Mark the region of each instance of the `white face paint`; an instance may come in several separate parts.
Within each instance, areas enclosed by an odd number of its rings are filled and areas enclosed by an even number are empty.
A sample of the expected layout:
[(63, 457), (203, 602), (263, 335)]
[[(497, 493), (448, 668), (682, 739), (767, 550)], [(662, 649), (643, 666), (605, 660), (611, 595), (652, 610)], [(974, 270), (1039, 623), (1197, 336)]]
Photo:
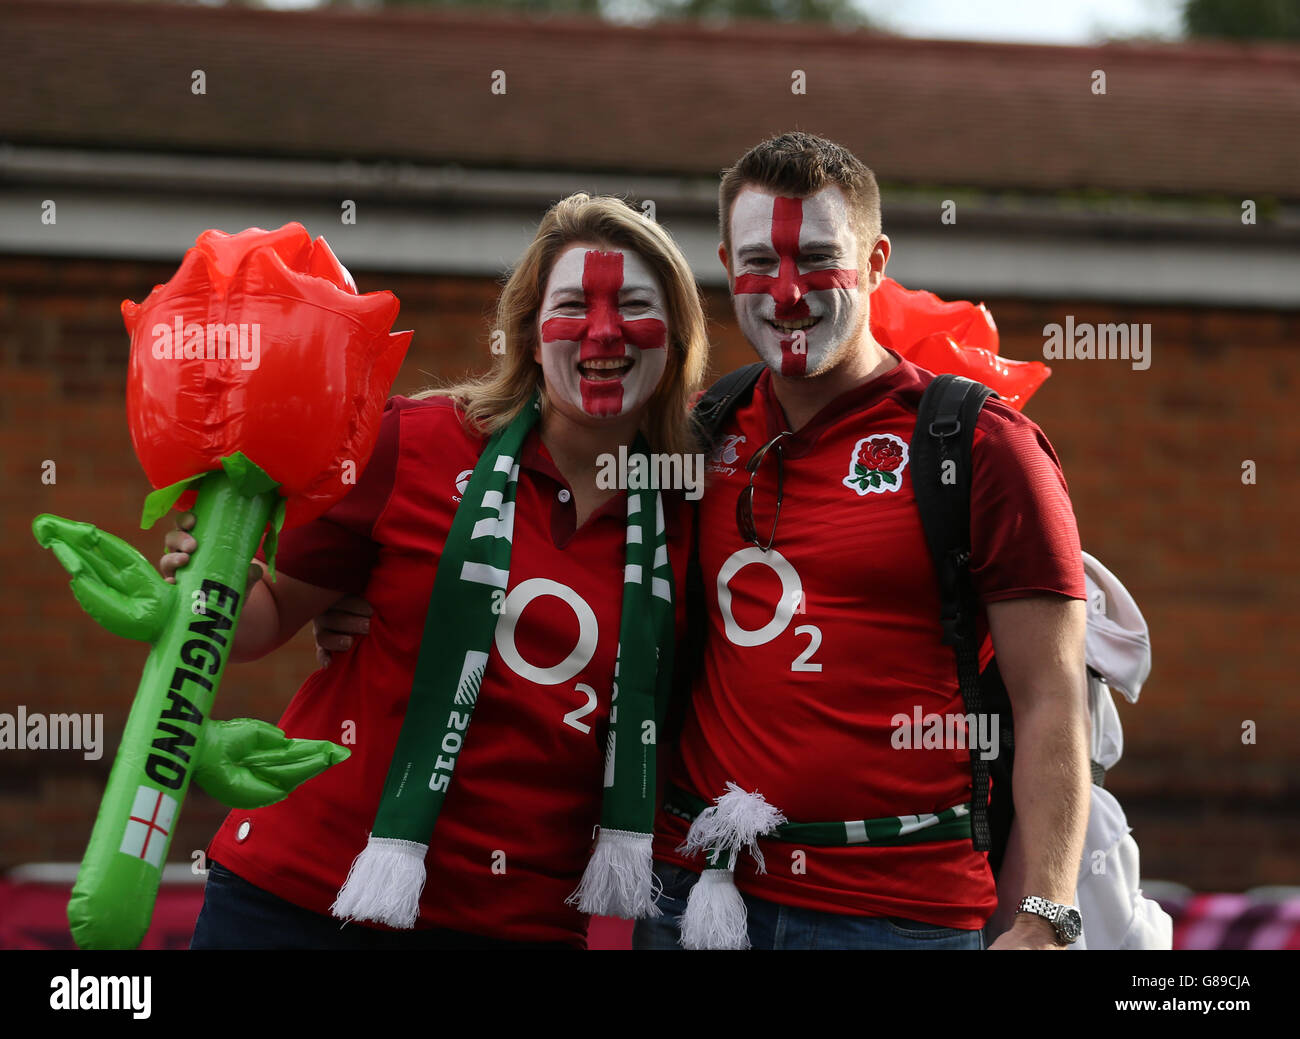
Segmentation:
[(778, 373), (792, 377), (818, 374), (832, 366), (861, 329), (864, 313), (858, 285), (857, 242), (843, 194), (837, 186), (829, 186), (804, 199), (780, 198), (752, 187), (741, 191), (733, 206), (730, 229), (734, 275), (733, 302), (740, 327), (762, 360)]
[(555, 262), (547, 282), (538, 319), (541, 343), (541, 360), (548, 395), (594, 417), (617, 417), (637, 411), (652, 397), (667, 364), (667, 308), (659, 281), (639, 255), (629, 250), (599, 250), (578, 243), (566, 249)]

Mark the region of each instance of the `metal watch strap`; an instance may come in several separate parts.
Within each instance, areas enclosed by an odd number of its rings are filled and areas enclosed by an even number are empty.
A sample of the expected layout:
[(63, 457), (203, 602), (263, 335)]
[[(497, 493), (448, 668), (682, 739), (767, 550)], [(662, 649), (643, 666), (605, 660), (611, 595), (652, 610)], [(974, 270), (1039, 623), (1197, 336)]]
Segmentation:
[(1073, 908), (1067, 905), (1056, 903), (1039, 896), (1027, 896), (1022, 899), (1017, 908), (1017, 912), (1030, 913), (1045, 918), (1053, 927), (1059, 940), (1068, 944), (1072, 943), (1075, 939), (1067, 939), (1061, 934), (1060, 919), (1064, 911)]

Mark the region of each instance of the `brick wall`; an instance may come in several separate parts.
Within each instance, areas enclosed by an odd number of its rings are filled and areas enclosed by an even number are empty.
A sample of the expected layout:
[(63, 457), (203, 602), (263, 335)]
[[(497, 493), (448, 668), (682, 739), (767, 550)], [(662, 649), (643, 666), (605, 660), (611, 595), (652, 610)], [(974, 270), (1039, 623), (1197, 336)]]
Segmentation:
[[(1300, 514), (1300, 449), (1291, 397), (1299, 376), (1300, 314), (1106, 306), (1065, 300), (1048, 304), (990, 299), (1007, 357), (1040, 357), (1043, 326), (1073, 313), (1076, 321), (1151, 323), (1152, 367), (1139, 373), (1120, 361), (1055, 361), (1055, 373), (1027, 408), (1057, 446), (1075, 499), (1084, 545), (1115, 571), (1135, 594), (1152, 628), (1156, 668), (1139, 706), (1119, 708), (1127, 736), (1125, 758), (1110, 779), (1142, 846), (1144, 873), (1206, 890), (1236, 890), (1264, 883), (1294, 883), (1300, 872), (1300, 791), (1293, 762), (1300, 758), (1300, 714), (1291, 667), (1299, 609), (1293, 523)], [(95, 763), (74, 752), (0, 752), (0, 867), (40, 860), (80, 859), (147, 648), (109, 635), (81, 613), (55, 560), (34, 543), (29, 523), (42, 510), (95, 523), (131, 542), (152, 560), (161, 555), (161, 532), (138, 531), (140, 505), (149, 488), (131, 450), (123, 412), (127, 342), (117, 307), (123, 298), (141, 299), (174, 265), (0, 257), (0, 569), (7, 594), (0, 595), (0, 711), (104, 712), (106, 753)], [(361, 290), (392, 289), (404, 303), (398, 327), (415, 329), (414, 345), (394, 390), (411, 393), (436, 376), (453, 376), (487, 361), (487, 322), (497, 286), (486, 280), (361, 274)], [(231, 668), (219, 696), (217, 715), (277, 717), (313, 664), (309, 633), (265, 660)], [(204, 846), (224, 813), (197, 790), (188, 800), (170, 857), (179, 862)], [(707, 298), (717, 372), (751, 359), (722, 293)], [(1256, 461), (1258, 484), (1241, 484), (1242, 460)], [(1242, 744), (1242, 722), (1257, 724), (1257, 743)], [(56, 464), (57, 483), (42, 483), (42, 462)]]

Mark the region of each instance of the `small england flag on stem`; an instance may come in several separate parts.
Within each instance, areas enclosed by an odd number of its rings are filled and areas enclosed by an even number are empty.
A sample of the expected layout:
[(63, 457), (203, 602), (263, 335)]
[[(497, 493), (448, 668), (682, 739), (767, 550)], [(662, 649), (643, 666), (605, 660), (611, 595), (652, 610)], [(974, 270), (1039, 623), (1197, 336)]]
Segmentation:
[(160, 870), (172, 824), (177, 810), (177, 801), (161, 791), (142, 785), (137, 790), (132, 809), (119, 850), (124, 853), (144, 860)]

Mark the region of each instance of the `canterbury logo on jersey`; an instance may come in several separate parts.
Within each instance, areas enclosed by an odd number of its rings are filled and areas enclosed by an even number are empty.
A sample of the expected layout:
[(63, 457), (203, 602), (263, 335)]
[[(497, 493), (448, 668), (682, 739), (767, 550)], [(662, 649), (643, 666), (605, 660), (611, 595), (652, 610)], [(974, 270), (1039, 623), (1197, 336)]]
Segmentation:
[(456, 479), (455, 486), (457, 493), (451, 496), (453, 502), (459, 503), (467, 489), (469, 481), (473, 473), (473, 469), (467, 469), (460, 472)]
[(726, 436), (720, 444), (710, 454), (705, 467), (710, 472), (730, 475), (736, 471), (740, 453), (740, 445), (746, 442), (746, 436), (733, 434)]
[(854, 490), (859, 496), (896, 491), (901, 487), (903, 473), (909, 458), (908, 444), (894, 434), (874, 434), (858, 440), (849, 459), (849, 471), (842, 481), (843, 485)]

